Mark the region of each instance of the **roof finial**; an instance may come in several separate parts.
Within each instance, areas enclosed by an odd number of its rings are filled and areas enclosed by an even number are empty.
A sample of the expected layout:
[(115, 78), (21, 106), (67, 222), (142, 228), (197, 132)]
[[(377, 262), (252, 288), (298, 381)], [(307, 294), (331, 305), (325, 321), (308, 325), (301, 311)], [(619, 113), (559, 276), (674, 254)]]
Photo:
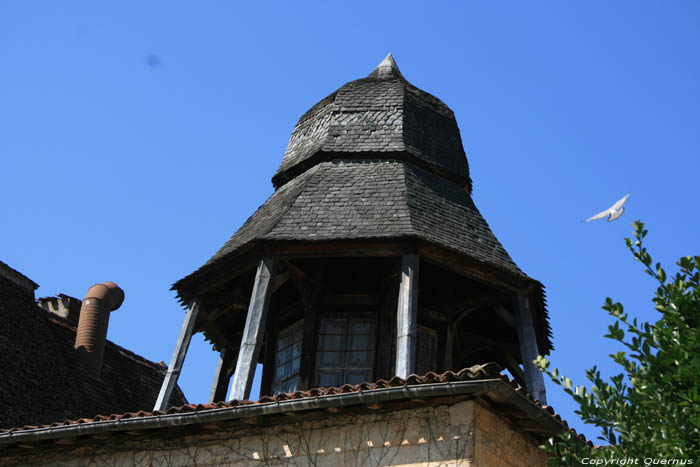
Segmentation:
[(370, 73), (369, 77), (380, 78), (385, 78), (393, 76), (403, 77), (402, 76), (391, 53), (389, 53), (375, 69)]

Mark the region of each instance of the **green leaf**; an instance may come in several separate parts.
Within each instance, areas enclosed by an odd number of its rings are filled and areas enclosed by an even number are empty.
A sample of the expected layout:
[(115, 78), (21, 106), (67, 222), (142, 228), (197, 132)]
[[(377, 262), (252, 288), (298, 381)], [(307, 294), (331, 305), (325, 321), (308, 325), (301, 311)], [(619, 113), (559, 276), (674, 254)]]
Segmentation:
[[(630, 458), (689, 459), (700, 460), (700, 309), (700, 256), (681, 257), (677, 263), (679, 271), (668, 275), (660, 263), (653, 264), (651, 255), (644, 246), (644, 239), (648, 233), (643, 223), (637, 220), (634, 224), (634, 239), (624, 239), (635, 260), (644, 264), (643, 271), (657, 279), (651, 306), (659, 311), (657, 322), (649, 323), (628, 316), (621, 304), (606, 297), (603, 307), (613, 318), (605, 337), (615, 340), (616, 344), (629, 351), (629, 356), (623, 349), (612, 353), (610, 357), (621, 366), (623, 373), (607, 378), (602, 377), (596, 365), (585, 371), (591, 386), (573, 386), (571, 379), (561, 376), (557, 368), (547, 374), (570, 395), (579, 407), (576, 411), (585, 423), (597, 426), (603, 433), (602, 439), (610, 444), (592, 449), (566, 432), (559, 437), (549, 440), (544, 447), (551, 454), (550, 465), (581, 465), (584, 457), (589, 458), (588, 465), (603, 465), (605, 460)], [(535, 364), (545, 369), (549, 362), (538, 357)], [(594, 464), (591, 459), (603, 460), (600, 464)], [(631, 337), (629, 341), (624, 341), (626, 333)]]

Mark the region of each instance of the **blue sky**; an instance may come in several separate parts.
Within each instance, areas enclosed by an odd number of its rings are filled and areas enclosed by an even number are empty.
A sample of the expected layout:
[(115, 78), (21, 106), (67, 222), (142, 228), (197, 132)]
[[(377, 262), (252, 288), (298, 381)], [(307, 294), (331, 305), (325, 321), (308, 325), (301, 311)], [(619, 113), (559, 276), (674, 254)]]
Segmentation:
[[(0, 251), (0, 259), (41, 284), (37, 297), (64, 293), (81, 299), (91, 284), (113, 279), (127, 292), (123, 307), (112, 314), (108, 338), (154, 361), (169, 361), (184, 315), (169, 286), (203, 264), (272, 192), (271, 177), (281, 161), (292, 127), (308, 108), (346, 82), (366, 75), (391, 51), (407, 80), (442, 99), (456, 114), (474, 182), (473, 199), (501, 242), (524, 272), (546, 284), (555, 348), (550, 360), (578, 384), (584, 383), (584, 370), (597, 363), (607, 375), (618, 371), (606, 355), (619, 349), (601, 337), (612, 320), (600, 308), (607, 295), (623, 303), (630, 314), (650, 321), (657, 318), (651, 304), (653, 284), (626, 250), (623, 238), (632, 234), (631, 221), (641, 218), (649, 227), (648, 245), (655, 259), (670, 265), (681, 255), (698, 254), (700, 183), (700, 4), (696, 2), (430, 2), (276, 3), (190, 2), (0, 2)], [(196, 335), (180, 383), (191, 403), (206, 401), (216, 361), (215, 353)], [(548, 385), (550, 403), (570, 424), (595, 439), (596, 431), (581, 424), (567, 398), (554, 386)], [(581, 222), (631, 191), (627, 212), (617, 222)]]

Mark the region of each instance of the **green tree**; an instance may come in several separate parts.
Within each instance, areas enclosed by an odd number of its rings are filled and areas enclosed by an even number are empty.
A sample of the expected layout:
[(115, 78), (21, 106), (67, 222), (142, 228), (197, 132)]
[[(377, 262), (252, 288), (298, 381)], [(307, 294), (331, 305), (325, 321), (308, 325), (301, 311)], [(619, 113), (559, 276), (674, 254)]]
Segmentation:
[(601, 428), (603, 435), (600, 439), (609, 444), (595, 448), (578, 440), (570, 433), (565, 433), (558, 438), (549, 440), (542, 448), (554, 454), (549, 465), (580, 465), (583, 458), (606, 459), (639, 458), (641, 464), (643, 458), (692, 459), (696, 464), (700, 458), (700, 256), (682, 257), (678, 262), (679, 272), (670, 279), (659, 263), (653, 265), (652, 258), (642, 243), (648, 232), (640, 221), (636, 221), (634, 239), (625, 238), (627, 245), (636, 260), (642, 263), (647, 273), (659, 283), (653, 301), (655, 308), (660, 314), (660, 319), (652, 324), (629, 318), (622, 305), (607, 297), (603, 307), (615, 320), (604, 337), (621, 343), (625, 349), (609, 356), (624, 370), (605, 381), (595, 366), (585, 373), (592, 386), (575, 386), (570, 379), (561, 375), (557, 369), (549, 370), (549, 362), (541, 356), (534, 363), (568, 393), (580, 407), (576, 412), (585, 422)]

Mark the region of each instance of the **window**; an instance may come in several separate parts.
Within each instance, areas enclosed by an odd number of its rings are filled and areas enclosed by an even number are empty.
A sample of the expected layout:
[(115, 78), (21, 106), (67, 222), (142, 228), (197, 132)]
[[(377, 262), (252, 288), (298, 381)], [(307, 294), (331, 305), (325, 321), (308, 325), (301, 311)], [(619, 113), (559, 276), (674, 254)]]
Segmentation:
[(299, 384), (300, 362), (302, 348), (303, 332), (303, 320), (286, 328), (278, 333), (276, 344), (274, 375), (272, 385), (272, 391), (273, 395), (297, 391)]
[(416, 351), (415, 364), (417, 374), (422, 375), (430, 371), (437, 372), (437, 351), (438, 335), (436, 331), (427, 327), (418, 324), (417, 328)]
[(337, 317), (322, 319), (318, 343), (316, 385), (321, 386), (339, 386), (343, 384), (356, 384), (372, 380), (374, 363), (375, 347), (375, 332), (376, 324), (374, 319), (358, 317), (338, 318)]

